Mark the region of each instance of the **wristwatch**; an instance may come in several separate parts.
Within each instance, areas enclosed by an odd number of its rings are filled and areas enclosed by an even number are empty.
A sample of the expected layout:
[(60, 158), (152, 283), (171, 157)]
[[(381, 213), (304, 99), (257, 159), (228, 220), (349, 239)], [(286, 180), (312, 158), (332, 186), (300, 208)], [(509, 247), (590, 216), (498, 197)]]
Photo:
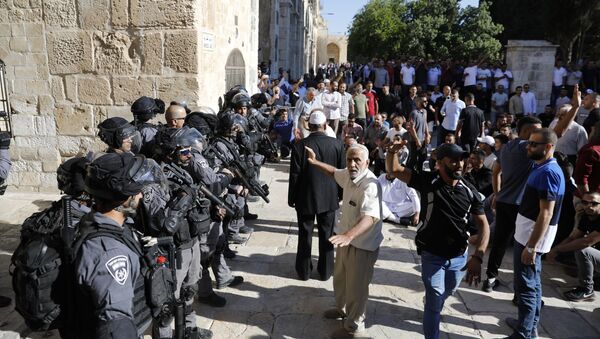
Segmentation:
[(534, 254), (535, 252), (535, 248), (533, 247), (526, 247), (527, 252), (530, 254)]

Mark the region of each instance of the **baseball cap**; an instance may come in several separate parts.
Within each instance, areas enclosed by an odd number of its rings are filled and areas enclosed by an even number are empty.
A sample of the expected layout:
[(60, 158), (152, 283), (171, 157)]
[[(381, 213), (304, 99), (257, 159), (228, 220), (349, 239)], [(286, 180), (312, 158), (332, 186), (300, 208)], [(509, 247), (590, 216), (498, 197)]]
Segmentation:
[(479, 143), (483, 143), (493, 147), (495, 144), (494, 138), (491, 136), (488, 135), (481, 138), (477, 138), (477, 140)]
[(315, 125), (320, 125), (325, 123), (326, 122), (326, 118), (323, 112), (318, 110), (316, 110), (312, 112), (309, 118), (309, 123)]
[(452, 159), (461, 158), (468, 158), (470, 154), (461, 147), (455, 144), (443, 144), (436, 149), (436, 156), (439, 161), (445, 157), (454, 158)]

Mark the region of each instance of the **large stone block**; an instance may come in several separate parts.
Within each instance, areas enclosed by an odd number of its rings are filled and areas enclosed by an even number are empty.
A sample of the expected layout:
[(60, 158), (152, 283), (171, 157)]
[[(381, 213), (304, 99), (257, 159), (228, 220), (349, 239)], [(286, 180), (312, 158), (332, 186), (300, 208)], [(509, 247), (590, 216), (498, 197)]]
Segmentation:
[(92, 70), (92, 65), (93, 61), (91, 39), (85, 32), (79, 31), (59, 31), (48, 33), (47, 37), (48, 43), (48, 59), (51, 74), (64, 74), (81, 73)]
[(25, 35), (29, 37), (38, 37), (43, 36), (43, 24), (41, 23), (23, 23), (24, 28), (25, 32)]
[(157, 32), (158, 33), (147, 33), (135, 41), (137, 50), (139, 51), (139, 54), (143, 56), (142, 71), (146, 74), (160, 75), (162, 70), (163, 58), (163, 41), (162, 34)]
[[(20, 79), (38, 79), (38, 69), (36, 65), (25, 65), (23, 66), (15, 66), (14, 70), (15, 74), (15, 78)], [(22, 56), (24, 60), (26, 59), (23, 54)]]
[(12, 114), (12, 120), (13, 136), (25, 136), (34, 135), (33, 125), (34, 125), (34, 115), (16, 114)]
[(100, 105), (108, 105), (112, 104), (111, 96), (111, 88), (108, 79), (104, 77), (79, 77), (77, 81), (78, 94), (78, 98), (81, 103)]
[(42, 115), (54, 115), (55, 106), (55, 100), (49, 95), (42, 95), (38, 96), (38, 112)]
[(0, 37), (10, 37), (12, 36), (12, 32), (11, 25), (7, 23), (4, 23), (0, 24)]
[(22, 8), (24, 9), (29, 8), (29, 0), (13, 0), (13, 6), (18, 8)]
[[(38, 22), (42, 21), (42, 13), (41, 9), (18, 9), (10, 9), (6, 15), (6, 19), (13, 23), (20, 22)], [(4, 22), (6, 21), (2, 21), (0, 18), (0, 21)]]
[(150, 77), (144, 77), (137, 79), (126, 77), (113, 77), (113, 94), (116, 105), (130, 105), (138, 98), (142, 96), (147, 96), (154, 97), (154, 79)]
[(40, 136), (56, 136), (56, 123), (54, 115), (46, 115), (44, 116), (35, 116), (34, 119), (35, 124), (34, 125), (34, 131), (35, 135)]
[(131, 20), (133, 25), (140, 28), (155, 27), (182, 28), (190, 28), (194, 26), (195, 20), (194, 0), (167, 0), (163, 1), (147, 0), (131, 0)]
[(68, 136), (94, 135), (94, 123), (92, 106), (86, 105), (73, 106), (66, 104), (57, 104), (56, 119), (56, 123), (59, 135)]
[(28, 39), (24, 37), (13, 37), (10, 39), (10, 43), (9, 45), (10, 49), (14, 51), (15, 52), (28, 52), (29, 48)]
[(41, 80), (28, 80), (26, 81), (27, 85), (27, 93), (31, 95), (45, 95), (50, 94), (49, 84), (47, 81)]
[(44, 20), (46, 24), (50, 26), (71, 27), (77, 27), (77, 8), (74, 0), (46, 0), (43, 2), (44, 14)]
[(78, 0), (80, 26), (82, 29), (93, 30), (106, 30), (107, 28), (110, 17), (109, 10), (109, 0)]
[(85, 155), (89, 151), (94, 151), (94, 152), (106, 149), (106, 147), (99, 138), (87, 137), (61, 136), (58, 136), (58, 149), (61, 156), (66, 157), (71, 157), (79, 155)]
[(121, 33), (101, 33), (99, 32), (94, 34), (94, 44), (96, 60), (95, 61), (95, 71), (100, 74), (115, 75), (128, 75), (134, 73), (134, 70), (139, 69), (139, 60), (130, 58), (129, 51), (131, 43), (128, 35)]
[(112, 0), (111, 3), (112, 25), (116, 28), (124, 28), (128, 26), (129, 22), (129, 0)]
[(26, 35), (25, 30), (24, 23), (15, 23), (11, 25), (11, 36), (16, 37), (22, 37)]
[(51, 89), (51, 93), (55, 100), (60, 101), (64, 100), (66, 99), (64, 86), (63, 78), (58, 76), (52, 76), (50, 79)]
[(27, 38), (28, 46), (28, 50), (31, 52), (44, 52), (46, 51), (45, 38), (43, 37), (29, 37)]
[(197, 49), (198, 41), (197, 31), (193, 30), (173, 33), (167, 33), (165, 36), (165, 53), (164, 62), (165, 66), (170, 68), (178, 72), (187, 73), (196, 73), (198, 69)]
[(198, 79), (195, 77), (175, 77), (173, 78), (158, 78), (158, 97), (166, 102), (178, 98), (186, 98), (188, 102), (197, 102), (199, 89)]
[(19, 114), (37, 114), (37, 96), (31, 95), (10, 95), (10, 103), (14, 113)]
[(66, 99), (73, 102), (77, 102), (77, 77), (73, 75), (70, 75), (65, 77), (65, 79)]

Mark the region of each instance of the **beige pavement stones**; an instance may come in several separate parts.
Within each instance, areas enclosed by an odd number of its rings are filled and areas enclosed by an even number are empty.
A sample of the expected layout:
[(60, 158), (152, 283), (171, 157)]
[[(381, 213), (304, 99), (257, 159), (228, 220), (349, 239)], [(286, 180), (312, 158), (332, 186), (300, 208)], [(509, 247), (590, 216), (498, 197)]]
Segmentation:
[[(293, 219), (294, 211), (286, 206), (287, 184), (277, 181), (287, 177), (287, 173), (273, 170), (268, 164), (261, 172), (262, 179), (271, 183), (271, 204), (251, 203), (250, 210), (260, 216), (255, 225), (256, 230), (246, 244), (232, 246), (238, 253), (238, 257), (228, 262), (234, 274), (244, 276), (245, 282), (235, 288), (227, 288), (215, 291), (229, 301), (224, 308), (215, 309), (202, 304), (194, 303), (199, 326), (212, 329), (215, 338), (326, 338), (330, 332), (341, 326), (339, 321), (323, 320), (321, 313), (334, 304), (332, 279), (324, 282), (314, 279), (300, 281), (296, 279), (294, 268), (295, 248), (297, 237)], [(367, 308), (366, 330), (361, 336), (373, 338), (422, 338), (422, 324), (424, 290), (419, 271), (419, 257), (410, 243), (415, 235), (415, 229), (399, 227), (384, 223), (385, 242), (376, 265)], [(442, 314), (442, 338), (500, 338), (510, 334), (510, 329), (503, 323), (506, 317), (516, 315), (517, 310), (512, 304), (511, 264), (508, 255), (500, 272), (500, 278), (503, 284), (499, 291), (488, 294), (463, 283), (455, 296), (448, 299)], [(596, 338), (600, 336), (600, 325), (597, 320), (600, 301), (585, 303), (573, 303), (562, 300), (560, 293), (576, 281), (565, 276), (558, 265), (544, 265), (543, 277), (545, 305), (539, 330), (541, 338)], [(4, 239), (0, 246), (0, 250), (10, 254), (18, 243), (18, 226), (24, 218), (56, 199), (56, 195), (14, 193), (9, 191), (0, 201), (11, 201), (10, 205), (0, 203), (0, 236)], [(7, 324), (0, 328), (0, 336), (21, 332), (24, 337), (41, 339), (43, 335), (26, 331), (22, 321), (16, 312), (9, 308), (2, 308), (0, 316)], [(56, 184), (49, 173), (40, 174), (33, 171), (28, 162), (19, 161), (14, 164), (20, 169), (18, 181), (40, 182), (49, 190)], [(0, 295), (12, 295), (8, 275), (0, 275)], [(36, 151), (42, 139), (32, 141), (19, 137), (20, 150), (31, 148)], [(59, 135), (58, 149), (72, 142)], [(0, 265), (8, 269), (8, 255), (0, 256)], [(76, 149), (81, 138), (72, 137)], [(54, 330), (47, 338), (59, 338)], [(313, 245), (315, 264), (317, 251)], [(312, 244), (318, 244), (316, 236)]]

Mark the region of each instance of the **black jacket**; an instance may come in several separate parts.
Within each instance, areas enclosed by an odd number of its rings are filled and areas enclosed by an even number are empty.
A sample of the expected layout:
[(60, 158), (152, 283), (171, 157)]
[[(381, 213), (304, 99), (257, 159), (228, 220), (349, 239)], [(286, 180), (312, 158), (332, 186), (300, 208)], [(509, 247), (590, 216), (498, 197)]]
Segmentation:
[(344, 146), (342, 142), (334, 138), (329, 137), (321, 132), (313, 132), (306, 138), (293, 145), (292, 152), (288, 196), (288, 204), (296, 209), (300, 214), (316, 214), (324, 212), (337, 210), (339, 205), (339, 197), (341, 197), (341, 190), (333, 178), (328, 176), (315, 167), (308, 163), (305, 146), (310, 147), (315, 153), (318, 160), (324, 162), (337, 168), (345, 168), (346, 166)]

